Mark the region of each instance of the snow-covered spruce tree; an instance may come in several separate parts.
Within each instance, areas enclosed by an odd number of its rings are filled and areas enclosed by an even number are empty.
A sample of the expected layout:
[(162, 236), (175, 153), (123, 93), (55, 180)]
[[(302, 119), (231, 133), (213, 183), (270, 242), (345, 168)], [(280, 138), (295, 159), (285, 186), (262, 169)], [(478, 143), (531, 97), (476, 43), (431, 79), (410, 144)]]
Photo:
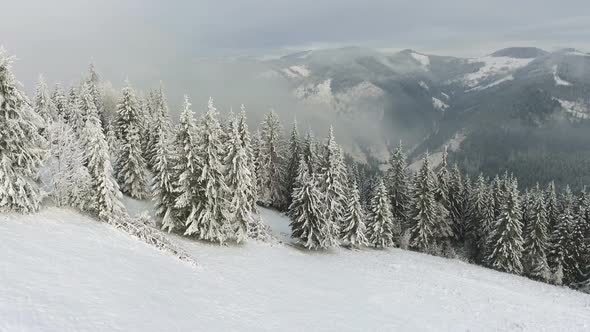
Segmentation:
[(495, 221), (494, 213), (493, 200), (486, 180), (481, 172), (475, 183), (473, 191), (469, 197), (470, 201), (465, 225), (466, 249), (468, 257), (473, 261), (479, 264), (485, 264), (486, 251), (488, 239), (492, 231), (492, 227)]
[(525, 274), (534, 279), (545, 281), (549, 281), (550, 277), (550, 272), (547, 260), (548, 239), (547, 224), (547, 214), (543, 194), (538, 185), (531, 195), (531, 202), (528, 222), (525, 228), (525, 237), (523, 257), (523, 265)]
[(175, 218), (173, 211), (176, 197), (173, 185), (173, 162), (171, 152), (172, 147), (169, 143), (167, 134), (162, 126), (158, 126), (155, 134), (158, 138), (155, 142), (155, 148), (156, 152), (153, 169), (152, 198), (154, 202), (155, 214), (158, 217), (163, 218), (162, 223), (162, 229), (171, 232), (180, 226)]
[(469, 200), (467, 199), (471, 193), (471, 184), (468, 177), (463, 178), (456, 163), (451, 171), (448, 186), (448, 203), (447, 210), (448, 210), (454, 237), (455, 243), (464, 243), (465, 235), (465, 221), (467, 213)]
[(447, 224), (444, 220), (446, 212), (437, 203), (434, 196), (436, 189), (432, 177), (428, 159), (428, 154), (425, 155), (421, 168), (415, 177), (413, 199), (410, 208), (410, 247), (422, 251), (427, 251), (435, 246), (439, 244), (440, 239), (444, 239), (448, 237), (450, 230)]
[(110, 160), (108, 146), (102, 128), (99, 116), (95, 108), (88, 114), (85, 127), (82, 135), (88, 139), (85, 148), (85, 159), (91, 180), (90, 191), (93, 198), (92, 209), (98, 216), (102, 220), (114, 224), (118, 223), (120, 219), (127, 217), (125, 209), (121, 201), (122, 195), (116, 182), (113, 175), (113, 171)]
[(261, 130), (257, 129), (253, 136), (252, 141), (252, 158), (253, 156), (252, 171), (255, 179), (256, 191), (256, 203), (260, 202), (259, 196), (260, 190), (258, 189), (262, 186), (261, 165), (260, 146), (261, 136), (260, 131)]
[(249, 228), (254, 222), (253, 218), (255, 212), (253, 202), (254, 179), (251, 172), (249, 151), (250, 147), (249, 137), (246, 130), (246, 134), (243, 138), (240, 132), (240, 125), (245, 125), (245, 113), (243, 109), (239, 120), (235, 120), (230, 121), (231, 130), (228, 137), (227, 152), (224, 162), (226, 170), (225, 177), (225, 181), (228, 187), (228, 211), (230, 216), (232, 237), (239, 243), (245, 241), (249, 233)]
[(326, 213), (327, 218), (326, 223), (332, 230), (335, 237), (339, 237), (339, 230), (343, 223), (343, 216), (346, 203), (346, 197), (345, 193), (347, 181), (345, 164), (339, 147), (335, 140), (332, 127), (330, 127), (329, 135), (325, 144), (323, 158), (320, 167), (318, 178), (320, 191), (324, 194)]
[(100, 83), (100, 78), (93, 63), (89, 64), (89, 71), (88, 76), (86, 80), (91, 97), (92, 95), (92, 100), (95, 106), (100, 117), (101, 121), (103, 125), (108, 123), (107, 118), (104, 111), (103, 100), (99, 85)]
[(38, 186), (35, 180), (40, 165), (45, 155), (46, 140), (39, 133), (39, 129), (45, 125), (43, 119), (34, 112), (23, 91), (21, 91), (11, 71), (11, 57), (7, 56), (4, 50), (0, 48), (0, 211), (17, 211), (27, 213), (37, 211), (40, 205), (41, 197)]
[(88, 170), (84, 165), (84, 152), (77, 136), (69, 125), (62, 119), (58, 119), (50, 124), (48, 128), (48, 133), (50, 153), (49, 157), (44, 166), (48, 175), (49, 181), (47, 190), (57, 206), (70, 206), (84, 211), (91, 210), (92, 196), (90, 190), (91, 179)]
[(368, 246), (368, 241), (366, 237), (365, 214), (360, 201), (360, 196), (356, 180), (353, 178), (348, 192), (347, 203), (345, 207), (344, 220), (343, 226), (341, 229), (341, 239), (344, 243), (353, 247)]
[(390, 202), (385, 186), (380, 176), (377, 180), (374, 195), (371, 200), (367, 216), (367, 239), (369, 244), (377, 248), (384, 248), (394, 246), (394, 237), (395, 233), (393, 215), (391, 211)]
[(522, 212), (520, 208), (520, 201), (516, 180), (509, 180), (505, 194), (498, 218), (493, 226), (490, 247), (492, 250), (488, 258), (489, 266), (500, 271), (517, 274), (521, 274), (523, 269), (521, 259), (523, 249), (522, 228)]
[(106, 130), (105, 134), (107, 143), (109, 148), (109, 153), (110, 157), (113, 162), (112, 165), (115, 170), (116, 167), (116, 159), (119, 154), (120, 145), (119, 144), (116, 135), (115, 128), (113, 124), (113, 121), (110, 121), (106, 126)]
[(122, 192), (136, 199), (144, 199), (147, 195), (146, 187), (147, 183), (147, 167), (143, 155), (141, 140), (141, 111), (135, 93), (128, 82), (126, 86), (122, 91), (122, 98), (117, 109), (117, 114), (115, 122), (115, 131), (120, 147), (116, 164), (116, 177)]
[(559, 215), (559, 209), (557, 197), (555, 188), (555, 184), (552, 180), (548, 185), (545, 192), (545, 202), (547, 211), (548, 225), (548, 230), (549, 234), (552, 234), (558, 221)]
[[(197, 224), (197, 208), (200, 203), (200, 177), (201, 173), (200, 164), (196, 150), (197, 138), (194, 114), (187, 96), (185, 94), (183, 108), (180, 117), (180, 122), (177, 130), (176, 143), (178, 150), (174, 158), (173, 185), (176, 195), (174, 206), (174, 218), (178, 219), (184, 227), (193, 224)], [(173, 218), (169, 221), (173, 222)]]
[(286, 180), (287, 202), (289, 206), (292, 201), (292, 196), (295, 180), (297, 176), (298, 167), (301, 156), (301, 141), (297, 125), (297, 121), (294, 121), (293, 127), (291, 133), (289, 140), (289, 158), (287, 167), (286, 172)]
[(307, 164), (303, 158), (301, 158), (298, 169), (298, 176), (296, 180), (293, 195), (293, 201), (289, 208), (289, 214), (292, 220), (290, 224), (292, 231), (292, 237), (308, 249), (325, 249), (331, 247), (336, 246), (338, 242), (335, 238), (330, 227), (326, 223), (327, 218), (325, 210), (323, 195), (320, 191), (316, 179), (309, 173)]
[(220, 139), (221, 135), (221, 129), (218, 119), (218, 114), (211, 97), (208, 103), (208, 109), (198, 124), (199, 134), (195, 150), (197, 154), (198, 169), (200, 173), (198, 179), (198, 198), (194, 219), (188, 224), (184, 235), (195, 235), (204, 240), (213, 241), (221, 243), (236, 237), (236, 233), (231, 227), (228, 210), (228, 204), (226, 200), (228, 189), (224, 179), (223, 158), (223, 145)]
[(59, 118), (65, 121), (66, 123), (69, 122), (69, 118), (70, 118), (68, 101), (63, 90), (59, 84), (56, 84), (54, 91), (52, 95), (52, 100), (55, 107), (56, 115)]
[(259, 148), (260, 186), (258, 187), (259, 193), (259, 198), (263, 205), (283, 209), (287, 201), (286, 193), (286, 189), (284, 185), (284, 180), (286, 172), (285, 167), (285, 155), (282, 134), (282, 129), (277, 115), (273, 110), (266, 114), (266, 115), (261, 127), (261, 138)]
[(400, 142), (390, 160), (390, 168), (386, 175), (386, 183), (392, 208), (392, 212), (394, 219), (394, 223), (399, 224), (401, 234), (405, 233), (409, 226), (409, 209), (411, 200), (410, 191), (410, 185), (409, 176), (407, 170), (407, 164), (401, 141)]
[(316, 142), (313, 133), (309, 130), (308, 130), (305, 137), (302, 148), (302, 154), (308, 168), (309, 174), (313, 175), (317, 173), (319, 168), (319, 155)]
[(163, 130), (163, 134), (168, 135), (172, 128), (171, 127), (170, 117), (166, 99), (162, 84), (161, 83), (158, 92), (152, 95), (153, 100), (151, 102), (154, 104), (149, 108), (152, 108), (151, 121), (146, 128), (149, 132), (146, 139), (147, 145), (144, 149), (146, 152), (146, 160), (150, 169), (154, 166), (157, 152), (156, 149), (156, 143), (159, 139), (158, 135), (160, 132), (158, 128), (161, 127)]
[(49, 93), (47, 85), (42, 75), (41, 75), (38, 80), (35, 97), (34, 105), (34, 109), (37, 114), (44, 120), (48, 127), (49, 123), (57, 118), (57, 114), (56, 107)]

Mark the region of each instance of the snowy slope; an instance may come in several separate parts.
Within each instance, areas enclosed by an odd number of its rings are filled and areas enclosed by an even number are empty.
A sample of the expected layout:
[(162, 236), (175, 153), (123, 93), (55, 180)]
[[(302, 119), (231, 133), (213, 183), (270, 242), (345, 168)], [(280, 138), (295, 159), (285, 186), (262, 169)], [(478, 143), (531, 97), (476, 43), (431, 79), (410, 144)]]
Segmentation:
[[(394, 249), (384, 251), (335, 249), (327, 252), (308, 252), (280, 244), (250, 243), (240, 246), (219, 246), (171, 236), (194, 255), (201, 266), (195, 268), (107, 226), (70, 211), (51, 208), (33, 216), (0, 215), (0, 331), (135, 331), (318, 330), (322, 331), (397, 330), (427, 331), (558, 330), (581, 331), (590, 329), (590, 296), (563, 288), (556, 287), (450, 260)], [(288, 220), (274, 211), (262, 210), (263, 217), (273, 229), (278, 239), (289, 240)]]

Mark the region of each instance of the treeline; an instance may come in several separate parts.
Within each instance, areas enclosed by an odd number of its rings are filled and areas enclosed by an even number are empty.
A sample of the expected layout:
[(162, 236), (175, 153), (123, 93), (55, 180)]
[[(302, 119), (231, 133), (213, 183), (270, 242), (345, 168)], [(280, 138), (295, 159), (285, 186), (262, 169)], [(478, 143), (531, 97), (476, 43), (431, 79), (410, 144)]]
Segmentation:
[(129, 83), (123, 88), (114, 116), (110, 116), (103, 103), (98, 76), (92, 66), (88, 76), (67, 95), (58, 87), (51, 94), (43, 81), (39, 83), (32, 108), (14, 81), (7, 58), (0, 56), (0, 178), (0, 209), (32, 212), (39, 209), (41, 197), (38, 182), (45, 183), (54, 203), (88, 211), (107, 221), (119, 218), (126, 212), (121, 201), (122, 194), (139, 199), (154, 199), (159, 225), (162, 229), (213, 242), (242, 242), (250, 238), (266, 238), (269, 233), (257, 214), (257, 204), (286, 212), (291, 220), (292, 236), (302, 247), (319, 250), (336, 246), (385, 248), (397, 247), (448, 257), (463, 257), (473, 263), (547, 282), (588, 290), (590, 282), (590, 194), (583, 191), (576, 196), (566, 187), (558, 199), (553, 184), (543, 191), (538, 187), (520, 192), (515, 177), (505, 174), (490, 180), (480, 174), (474, 182), (456, 167), (448, 168), (446, 152), (440, 169), (431, 170), (427, 154), (418, 173), (410, 174), (401, 142), (392, 154), (389, 168), (384, 174), (367, 172), (365, 167), (348, 158), (336, 141), (333, 128), (324, 140), (317, 140), (310, 131), (301, 136), (295, 123), (287, 136), (275, 112), (269, 112), (252, 136), (248, 128), (245, 107), (237, 114), (219, 115), (211, 98), (205, 111), (196, 116), (186, 96), (177, 124), (171, 119), (162, 88), (151, 91), (141, 99)]

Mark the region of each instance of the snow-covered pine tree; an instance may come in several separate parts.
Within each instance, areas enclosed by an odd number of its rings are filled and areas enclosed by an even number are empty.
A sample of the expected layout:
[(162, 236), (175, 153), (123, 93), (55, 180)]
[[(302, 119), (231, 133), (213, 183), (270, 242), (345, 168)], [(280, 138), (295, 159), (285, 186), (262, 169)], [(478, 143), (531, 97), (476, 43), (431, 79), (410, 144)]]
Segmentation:
[(115, 161), (116, 163), (116, 159), (119, 154), (119, 150), (120, 146), (117, 139), (115, 130), (116, 130), (113, 124), (113, 121), (109, 121), (109, 122), (106, 126), (106, 134), (105, 132), (106, 139), (109, 149), (109, 154), (112, 161), (113, 161), (112, 165), (114, 169), (116, 168)]
[(24, 92), (20, 90), (17, 82), (11, 70), (12, 57), (8, 56), (2, 48), (0, 48), (0, 180), (0, 211), (17, 211), (27, 213), (37, 211), (40, 205), (41, 197), (38, 186), (35, 180), (39, 168), (45, 155), (46, 140), (39, 133), (39, 129), (45, 125), (43, 119), (34, 112)]
[(325, 249), (337, 245), (337, 240), (335, 239), (331, 228), (326, 225), (326, 216), (323, 195), (319, 190), (317, 180), (309, 172), (307, 164), (302, 155), (298, 169), (298, 176), (295, 182), (295, 186), (293, 194), (293, 201), (289, 208), (291, 220), (292, 238), (296, 239), (305, 247), (309, 249)]
[(390, 168), (386, 175), (386, 183), (392, 208), (392, 212), (394, 219), (394, 223), (398, 224), (400, 229), (400, 234), (404, 234), (409, 227), (409, 218), (408, 218), (411, 199), (410, 192), (411, 191), (409, 177), (407, 170), (407, 164), (401, 141), (400, 142), (395, 151), (392, 155), (390, 161)]
[[(251, 161), (249, 136), (246, 128), (241, 129), (240, 127), (245, 126), (245, 112), (243, 107), (239, 119), (230, 120), (231, 130), (229, 134), (227, 147), (228, 151), (224, 161), (226, 172), (225, 177), (225, 181), (228, 187), (228, 211), (230, 216), (232, 234), (230, 234), (238, 243), (245, 241), (248, 236), (250, 227), (254, 222), (254, 215), (255, 211), (254, 202), (254, 185), (255, 180), (252, 175), (250, 161)], [(244, 134), (240, 131), (245, 129)]]
[(104, 110), (102, 94), (100, 90), (100, 77), (97, 72), (94, 63), (90, 63), (88, 76), (86, 80), (91, 97), (92, 95), (92, 100), (95, 106), (100, 117), (101, 121), (103, 125), (108, 123), (106, 114), (105, 114)]
[(103, 131), (99, 116), (95, 108), (88, 115), (82, 136), (88, 139), (85, 146), (85, 159), (91, 180), (90, 190), (94, 199), (91, 205), (93, 210), (101, 220), (114, 224), (118, 223), (121, 219), (127, 217), (126, 211), (121, 201), (122, 197), (119, 187), (114, 178), (111, 164), (109, 156), (109, 149)]
[(456, 163), (451, 171), (448, 186), (447, 198), (448, 202), (447, 209), (448, 210), (454, 237), (455, 243), (463, 243), (465, 235), (465, 222), (468, 206), (468, 198), (471, 193), (471, 185), (468, 177), (463, 178), (463, 177)]
[(347, 203), (345, 207), (344, 220), (340, 238), (346, 244), (356, 248), (368, 245), (368, 241), (366, 236), (365, 213), (360, 201), (360, 196), (356, 179), (353, 178), (348, 192)]
[(211, 97), (208, 103), (208, 109), (198, 125), (199, 133), (195, 150), (197, 158), (199, 174), (198, 185), (199, 190), (194, 220), (187, 224), (186, 235), (197, 235), (200, 239), (222, 243), (237, 236), (231, 228), (230, 217), (228, 211), (228, 204), (226, 200), (228, 189), (224, 179), (223, 156), (223, 145), (221, 141), (221, 128), (218, 119), (218, 114)]
[(486, 180), (481, 172), (475, 183), (473, 191), (470, 197), (469, 209), (467, 213), (467, 220), (465, 225), (466, 239), (466, 248), (468, 257), (476, 263), (481, 264), (485, 264), (485, 258), (489, 252), (487, 251), (489, 239), (495, 219), (494, 212), (493, 199)]
[(122, 91), (122, 98), (117, 108), (117, 114), (115, 122), (115, 131), (120, 147), (116, 163), (116, 177), (121, 189), (121, 192), (137, 199), (144, 199), (147, 195), (147, 167), (143, 155), (141, 140), (142, 125), (141, 112), (135, 93), (128, 82)]
[(523, 265), (525, 274), (531, 278), (547, 282), (550, 278), (550, 272), (547, 260), (548, 239), (547, 225), (548, 221), (543, 192), (539, 188), (538, 183), (536, 188), (533, 192), (531, 196), (530, 212), (528, 212), (529, 218), (528, 222), (525, 228), (525, 238), (523, 256)]
[(292, 201), (292, 196), (295, 180), (297, 176), (298, 167), (302, 152), (301, 145), (301, 141), (297, 125), (297, 121), (295, 119), (293, 126), (290, 137), (289, 142), (289, 158), (287, 167), (286, 172), (286, 180), (287, 202), (289, 206)]
[(265, 117), (261, 127), (261, 137), (259, 149), (260, 185), (258, 188), (259, 192), (259, 198), (263, 205), (283, 209), (287, 201), (287, 195), (284, 180), (286, 172), (285, 167), (285, 155), (282, 134), (282, 129), (277, 115), (272, 109)]
[(383, 180), (379, 177), (376, 182), (376, 186), (374, 191), (374, 195), (371, 200), (367, 217), (367, 239), (369, 244), (377, 248), (384, 248), (394, 246), (394, 235), (395, 235), (393, 215), (391, 211), (390, 201)]
[(489, 266), (500, 271), (517, 274), (522, 273), (522, 266), (521, 257), (523, 249), (522, 228), (522, 221), (521, 223), (522, 214), (516, 180), (509, 180), (507, 184), (506, 192), (504, 193), (505, 197), (501, 199), (502, 204), (500, 208), (500, 213), (493, 227), (490, 246), (492, 250), (488, 258)]
[(319, 164), (319, 155), (317, 149), (317, 145), (313, 133), (309, 130), (308, 130), (305, 137), (302, 148), (302, 154), (305, 161), (307, 165), (309, 173), (312, 175), (316, 174), (318, 172)]
[(439, 230), (441, 224), (447, 224), (442, 221), (443, 216), (439, 215), (439, 209), (434, 197), (436, 189), (431, 174), (428, 158), (428, 154), (426, 154), (419, 172), (415, 175), (414, 192), (410, 208), (410, 247), (422, 251), (426, 251), (437, 244), (437, 237), (444, 234), (438, 234)]
[(49, 93), (47, 85), (42, 75), (40, 75), (37, 85), (34, 105), (34, 109), (37, 114), (44, 120), (47, 126), (49, 126), (49, 123), (56, 119), (57, 119), (57, 114), (56, 107)]
[(176, 197), (173, 185), (173, 162), (171, 152), (171, 146), (169, 142), (167, 134), (163, 127), (159, 125), (155, 134), (158, 138), (155, 142), (155, 146), (156, 154), (154, 159), (153, 174), (154, 176), (152, 184), (152, 198), (154, 202), (155, 216), (162, 218), (162, 229), (170, 232), (178, 228), (181, 228), (173, 212)]
[(55, 107), (56, 115), (59, 118), (65, 121), (66, 123), (69, 122), (69, 118), (70, 118), (68, 101), (63, 90), (59, 84), (56, 84), (54, 91), (52, 95), (52, 100)]
[(159, 127), (162, 127), (164, 135), (168, 135), (172, 128), (171, 127), (170, 117), (166, 99), (162, 83), (160, 83), (160, 87), (157, 93), (153, 94), (152, 99), (153, 105), (150, 107), (153, 108), (151, 116), (151, 123), (147, 126), (146, 130), (150, 130), (147, 136), (147, 147), (145, 148), (146, 154), (146, 161), (151, 169), (154, 165), (157, 152), (156, 143), (159, 139)]
[(343, 223), (343, 216), (346, 203), (346, 197), (345, 193), (347, 181), (345, 164), (341, 152), (340, 148), (336, 142), (332, 127), (330, 127), (329, 135), (325, 144), (323, 157), (318, 174), (319, 188), (324, 195), (327, 219), (326, 224), (331, 227), (335, 237), (339, 237), (339, 230)]
[(57, 119), (48, 126), (49, 147), (50, 153), (49, 157), (44, 166), (48, 176), (49, 180), (47, 192), (50, 194), (57, 206), (70, 206), (84, 211), (91, 210), (92, 197), (90, 190), (91, 179), (88, 170), (84, 165), (84, 152), (77, 136), (71, 127), (62, 119)]
[(552, 234), (558, 221), (559, 215), (559, 209), (556, 191), (555, 188), (555, 184), (552, 180), (548, 185), (545, 192), (545, 202), (547, 211), (548, 225), (548, 230), (549, 234)]
[(200, 176), (201, 174), (199, 158), (196, 151), (197, 137), (194, 114), (187, 96), (185, 94), (184, 98), (183, 109), (180, 115), (180, 122), (176, 131), (176, 143), (178, 150), (174, 157), (173, 187), (175, 191), (174, 218), (176, 218), (185, 226), (197, 223), (197, 208), (200, 202)]

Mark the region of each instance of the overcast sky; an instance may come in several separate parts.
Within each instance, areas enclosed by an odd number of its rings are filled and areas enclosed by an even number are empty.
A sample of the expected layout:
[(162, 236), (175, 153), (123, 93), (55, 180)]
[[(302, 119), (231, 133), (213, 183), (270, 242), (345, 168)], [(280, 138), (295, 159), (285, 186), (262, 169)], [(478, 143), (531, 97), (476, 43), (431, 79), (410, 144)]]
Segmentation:
[(0, 0), (0, 42), (9, 52), (17, 55), (22, 66), (36, 72), (58, 71), (65, 63), (71, 67), (84, 68), (90, 59), (117, 68), (132, 64), (136, 70), (159, 68), (178, 59), (242, 55), (264, 55), (289, 50), (350, 45), (392, 49), (412, 48), (420, 51), (441, 54), (471, 56), (483, 55), (508, 45), (537, 46), (548, 49), (559, 47), (574, 47), (590, 50), (590, 0), (497, 0), (493, 1), (465, 0), (296, 0), (233, 0), (162, 1), (150, 0), (48, 0)]

